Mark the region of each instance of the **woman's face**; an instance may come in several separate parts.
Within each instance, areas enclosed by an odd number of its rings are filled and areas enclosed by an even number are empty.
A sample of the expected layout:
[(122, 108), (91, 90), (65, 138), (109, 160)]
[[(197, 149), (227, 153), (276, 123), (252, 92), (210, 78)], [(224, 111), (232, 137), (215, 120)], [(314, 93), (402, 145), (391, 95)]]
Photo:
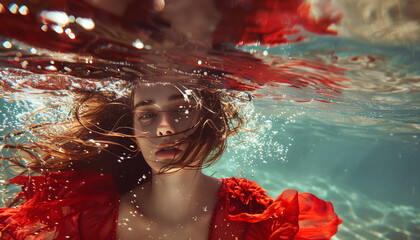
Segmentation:
[(134, 133), (137, 137), (140, 149), (146, 161), (155, 173), (163, 167), (178, 159), (184, 154), (187, 144), (178, 144), (177, 141), (190, 132), (197, 122), (199, 117), (199, 112), (196, 99), (194, 98), (192, 90), (185, 90), (180, 86), (169, 84), (154, 84), (148, 85), (144, 84), (138, 86), (134, 91)]

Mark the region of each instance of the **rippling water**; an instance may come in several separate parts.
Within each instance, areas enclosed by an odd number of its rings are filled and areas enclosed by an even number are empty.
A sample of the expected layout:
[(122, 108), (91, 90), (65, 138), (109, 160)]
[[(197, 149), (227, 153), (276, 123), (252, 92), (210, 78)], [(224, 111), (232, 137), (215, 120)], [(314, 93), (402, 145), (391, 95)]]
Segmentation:
[[(231, 146), (218, 164), (205, 171), (216, 176), (225, 177), (233, 175), (244, 176), (256, 180), (274, 196), (289, 188), (312, 192), (332, 202), (343, 222), (335, 239), (420, 239), (420, 178), (418, 172), (420, 168), (420, 44), (420, 5), (417, 1), (343, 0), (335, 2), (335, 7), (328, 1), (312, 1), (315, 15), (329, 13), (335, 17), (341, 11), (341, 22), (333, 25), (338, 35), (322, 35), (307, 28), (300, 31), (305, 38), (300, 41), (273, 45), (259, 43), (237, 44), (233, 47), (209, 48), (191, 42), (182, 33), (163, 30), (159, 33), (168, 41), (163, 43), (143, 32), (130, 32), (105, 18), (93, 19), (94, 29), (89, 29), (89, 18), (80, 20), (72, 30), (50, 22), (55, 19), (37, 7), (33, 15), (45, 17), (38, 27), (48, 26), (48, 30), (27, 28), (29, 19), (19, 21), (33, 13), (29, 5), (29, 14), (20, 13), (21, 6), (9, 1), (0, 1), (0, 88), (0, 131), (4, 133), (20, 127), (30, 113), (47, 105), (58, 104), (64, 106), (46, 115), (35, 115), (34, 123), (59, 118), (68, 110), (63, 103), (71, 101), (72, 90), (78, 88), (105, 89), (124, 94), (127, 81), (161, 81), (161, 74), (165, 72), (165, 81), (180, 81), (187, 85), (197, 85), (237, 92), (245, 106), (250, 128), (259, 127), (258, 133), (242, 133), (240, 143), (232, 139)], [(6, 19), (22, 29), (27, 29), (27, 36), (17, 34), (4, 25)], [(68, 39), (61, 42), (57, 35), (73, 38), (72, 32), (77, 41), (70, 44)], [(93, 36), (100, 40), (87, 42)], [(38, 39), (32, 37), (47, 32)], [(139, 41), (147, 35), (149, 40)]]

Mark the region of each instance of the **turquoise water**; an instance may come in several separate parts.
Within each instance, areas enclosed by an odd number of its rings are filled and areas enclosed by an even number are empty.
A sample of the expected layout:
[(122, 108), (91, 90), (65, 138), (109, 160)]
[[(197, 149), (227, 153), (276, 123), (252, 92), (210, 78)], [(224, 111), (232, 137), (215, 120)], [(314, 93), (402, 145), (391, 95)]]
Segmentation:
[[(295, 109), (283, 109), (287, 113), (272, 121), (272, 126), (267, 135), (260, 133), (259, 141), (269, 143), (260, 147), (255, 147), (255, 142), (247, 144), (252, 148), (245, 151), (229, 151), (220, 163), (208, 172), (223, 176), (236, 175), (250, 177), (265, 187), (274, 198), (285, 189), (292, 188), (305, 192), (311, 192), (333, 203), (338, 215), (344, 220), (335, 239), (419, 239), (420, 208), (420, 198), (418, 193), (419, 179), (418, 170), (420, 166), (419, 159), (419, 141), (416, 134), (406, 133), (393, 133), (386, 131), (376, 130), (374, 125), (370, 126), (363, 126), (355, 124), (351, 127), (338, 126), (332, 122), (313, 120), (314, 114), (322, 118), (323, 111), (300, 110), (304, 113), (293, 117), (294, 122), (284, 125), (288, 118)], [(274, 142), (281, 143), (280, 151), (278, 146), (274, 146)], [(273, 131), (279, 133), (274, 137), (270, 138)], [(232, 166), (232, 158), (236, 165)], [(347, 118), (344, 112), (342, 118)]]
[[(217, 177), (240, 176), (255, 180), (274, 197), (289, 188), (312, 193), (333, 203), (337, 213), (343, 220), (335, 239), (387, 239), (391, 240), (408, 239), (420, 239), (420, 58), (418, 14), (415, 1), (339, 1), (346, 14), (336, 36), (323, 36), (312, 34), (303, 42), (269, 47), (256, 44), (237, 48), (263, 60), (267, 65), (285, 70), (285, 65), (303, 61), (323, 64), (319, 66), (298, 64), (286, 69), (290, 76), (310, 74), (312, 82), (306, 87), (297, 88), (268, 79), (268, 84), (261, 84), (258, 90), (245, 92), (254, 100), (242, 102), (249, 130), (259, 129), (256, 133), (244, 132), (235, 139), (230, 139), (230, 146), (219, 163), (204, 171)], [(41, 82), (49, 76), (32, 72), (24, 67), (20, 63), (30, 66), (33, 55), (19, 58), (19, 66), (12, 64), (17, 50), (24, 53), (33, 52), (32, 48), (12, 39), (1, 37), (0, 41), (1, 57), (0, 81), (24, 92), (7, 91), (2, 88), (0, 103), (0, 136), (13, 129), (22, 127), (22, 123), (31, 112), (49, 105), (58, 104), (62, 107), (47, 114), (36, 115), (32, 121), (39, 122), (63, 117), (68, 109), (65, 104), (72, 100), (67, 90), (39, 90), (21, 85), (25, 80), (34, 79)], [(92, 64), (100, 69), (109, 64), (110, 68), (132, 67), (129, 63), (95, 61), (96, 59), (62, 55), (52, 51), (38, 49), (38, 57), (45, 62), (60, 61), (60, 64), (91, 62), (79, 68), (89, 70)], [(70, 79), (73, 87), (80, 86), (80, 82), (89, 81), (90, 74), (71, 76), (59, 72), (63, 79)], [(332, 66), (343, 69), (342, 73), (329, 73)], [(328, 79), (340, 84), (329, 87), (325, 84)], [(5, 49), (6, 40), (18, 49)], [(117, 85), (109, 84), (108, 89), (118, 89)], [(211, 81), (211, 87), (224, 88)], [(109, 77), (113, 81), (124, 74)], [(252, 79), (248, 80), (247, 84), (252, 85)], [(338, 77), (347, 79), (339, 82)], [(49, 68), (52, 73), (56, 74), (53, 68)], [(237, 65), (240, 70), (245, 65)]]
[[(255, 101), (255, 107), (258, 116), (262, 116), (261, 122), (265, 130), (250, 139), (244, 151), (229, 150), (219, 165), (208, 171), (225, 176), (235, 174), (253, 178), (267, 189), (272, 196), (277, 196), (283, 189), (290, 188), (311, 192), (333, 202), (336, 210), (343, 222), (335, 239), (420, 239), (420, 196), (419, 192), (420, 180), (420, 134), (419, 73), (420, 59), (417, 44), (376, 43), (345, 38), (329, 37), (315, 37), (313, 41), (280, 48), (266, 48), (268, 53), (310, 59), (320, 58), (327, 59), (332, 50), (338, 59), (337, 65), (349, 67), (346, 76), (351, 80), (338, 96), (327, 99), (331, 103), (321, 103), (313, 101), (306, 103), (298, 103), (269, 100)], [(369, 55), (382, 60), (372, 67), (365, 63), (350, 65), (348, 59), (361, 55)], [(318, 94), (293, 89), (280, 92), (285, 95), (296, 95), (317, 98)], [(234, 168), (230, 163), (234, 158), (237, 164)], [(254, 143), (267, 143), (257, 147)]]

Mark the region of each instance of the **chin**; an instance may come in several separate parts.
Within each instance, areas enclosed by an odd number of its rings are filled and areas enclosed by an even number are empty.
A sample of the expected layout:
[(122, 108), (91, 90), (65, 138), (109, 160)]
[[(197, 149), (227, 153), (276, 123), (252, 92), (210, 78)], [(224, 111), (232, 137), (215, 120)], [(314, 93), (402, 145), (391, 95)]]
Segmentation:
[(147, 162), (149, 166), (150, 166), (153, 171), (153, 172), (158, 173), (162, 171), (163, 170), (165, 170), (165, 173), (169, 173), (177, 171), (181, 169), (182, 168), (176, 167), (170, 167), (170, 168), (168, 171), (166, 167), (170, 166), (170, 165), (172, 161), (170, 160), (161, 160), (161, 161), (154, 159), (156, 160), (148, 161)]

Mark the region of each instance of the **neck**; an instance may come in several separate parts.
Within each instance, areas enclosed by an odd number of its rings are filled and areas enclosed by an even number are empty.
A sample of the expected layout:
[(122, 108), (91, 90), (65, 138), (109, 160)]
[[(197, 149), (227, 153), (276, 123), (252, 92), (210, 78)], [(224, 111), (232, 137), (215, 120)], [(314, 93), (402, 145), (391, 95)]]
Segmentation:
[(150, 196), (156, 200), (165, 199), (169, 199), (172, 201), (164, 201), (168, 204), (179, 202), (179, 204), (187, 204), (192, 201), (199, 200), (200, 194), (202, 193), (205, 176), (200, 170), (181, 170), (173, 173), (157, 174), (153, 175), (152, 180), (150, 184)]
[(141, 185), (141, 193), (137, 194), (141, 198), (139, 203), (144, 202), (140, 205), (141, 211), (147, 215), (157, 217), (161, 219), (167, 219), (167, 221), (178, 222), (189, 220), (201, 212), (209, 210), (209, 212), (214, 204), (214, 199), (217, 192), (220, 181), (205, 175), (199, 170), (182, 170), (171, 173), (159, 174), (153, 174), (151, 182)]

